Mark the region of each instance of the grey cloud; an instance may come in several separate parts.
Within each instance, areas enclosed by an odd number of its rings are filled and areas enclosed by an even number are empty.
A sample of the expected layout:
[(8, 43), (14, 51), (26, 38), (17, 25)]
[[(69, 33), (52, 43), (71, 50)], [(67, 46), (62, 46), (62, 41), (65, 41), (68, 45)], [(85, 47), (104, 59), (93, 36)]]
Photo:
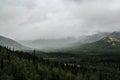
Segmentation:
[(120, 5), (119, 6), (120, 1), (118, 0), (0, 0), (0, 34), (3, 35), (19, 40), (29, 39), (46, 38), (58, 38), (71, 36), (76, 37), (83, 35), (92, 34), (98, 32), (104, 32), (120, 30)]

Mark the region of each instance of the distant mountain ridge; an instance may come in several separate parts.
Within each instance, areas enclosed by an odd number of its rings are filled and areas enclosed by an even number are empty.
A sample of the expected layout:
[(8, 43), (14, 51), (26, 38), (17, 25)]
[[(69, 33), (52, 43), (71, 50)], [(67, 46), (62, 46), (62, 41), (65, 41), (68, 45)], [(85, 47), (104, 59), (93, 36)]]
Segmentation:
[(112, 33), (106, 37), (102, 39), (105, 40), (103, 41), (113, 44), (111, 45), (116, 45), (120, 43), (120, 32), (114, 32)]
[(78, 42), (85, 43), (89, 43), (97, 41), (109, 35), (111, 33), (107, 32), (102, 32), (98, 33), (91, 35), (80, 37), (78, 40)]
[[(47, 51), (49, 51), (53, 50), (58, 51), (56, 50), (59, 49), (61, 50), (58, 50), (59, 51), (67, 52), (72, 53), (115, 53), (120, 52), (120, 32), (115, 32), (111, 33), (103, 32), (104, 33), (100, 33), (89, 36), (83, 36), (79, 38), (73, 38), (57, 39), (47, 39), (33, 40), (24, 42), (20, 42), (23, 43), (21, 44), (17, 42), (14, 40), (1, 36), (0, 37), (0, 45), (2, 46), (6, 46), (12, 48), (14, 48), (16, 50), (30, 50), (30, 48), (26, 47), (27, 46), (31, 47), (35, 49), (40, 50), (46, 51), (48, 49), (52, 49)], [(23, 44), (26, 45), (26, 46), (21, 45)]]
[(9, 47), (9, 48), (17, 50), (30, 50), (30, 48), (26, 47), (19, 43), (14, 40), (1, 36), (0, 37), (0, 45), (3, 46)]
[(104, 38), (110, 34), (110, 32), (99, 32), (101, 33), (92, 34), (94, 35), (82, 36), (80, 37), (76, 40), (77, 41), (71, 44), (75, 46), (78, 45), (82, 45), (83, 44), (95, 42)]
[(120, 32), (114, 32), (112, 33), (100, 40), (94, 42), (81, 45), (75, 46), (72, 47), (72, 46), (66, 49), (65, 52), (76, 53), (80, 53), (78, 54), (85, 53), (89, 53), (87, 54), (93, 53), (91, 54), (97, 53), (101, 54), (106, 53), (112, 53), (117, 54), (115, 53), (120, 53)]
[(53, 51), (60, 48), (63, 48), (75, 45), (76, 46), (77, 45), (81, 45), (82, 44), (94, 42), (99, 40), (105, 37), (111, 33), (105, 32), (100, 32), (102, 33), (98, 33), (93, 35), (83, 36), (81, 36), (77, 38), (71, 37), (66, 38), (54, 39), (40, 39), (34, 40), (20, 41), (20, 43), (25, 44), (23, 45), (29, 46), (33, 48), (34, 48), (46, 51), (46, 50), (51, 51), (52, 50)]
[(62, 38), (60, 39), (44, 39), (32, 40), (28, 41), (30, 40), (26, 41), (21, 41), (21, 43), (27, 46), (29, 46), (33, 48), (37, 48), (36, 49), (47, 51), (45, 50), (54, 50), (54, 49), (63, 47), (71, 43), (75, 42), (75, 38)]
[(107, 36), (113, 38), (119, 41), (120, 41), (120, 32), (114, 32), (109, 35)]

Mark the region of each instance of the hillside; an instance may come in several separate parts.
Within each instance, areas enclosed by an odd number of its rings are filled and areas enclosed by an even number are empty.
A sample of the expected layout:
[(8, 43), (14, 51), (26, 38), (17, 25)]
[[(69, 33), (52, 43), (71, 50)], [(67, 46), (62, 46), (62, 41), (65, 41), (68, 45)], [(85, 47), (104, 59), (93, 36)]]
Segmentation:
[(72, 45), (76, 46), (82, 44), (94, 42), (99, 40), (109, 35), (111, 33), (106, 32), (103, 32), (99, 33), (91, 35), (87, 35), (81, 36), (77, 38), (71, 37), (66, 38), (54, 39), (41, 39), (31, 40), (21, 41), (19, 42), (27, 46), (38, 49), (38, 50), (49, 51), (54, 51), (61, 48), (65, 48), (70, 46), (74, 46)]
[(120, 33), (118, 32), (114, 32), (112, 33), (106, 37), (98, 41), (91, 43), (89, 43), (81, 45), (75, 46), (68, 48), (65, 50), (66, 52), (75, 53), (82, 53), (80, 54), (85, 53), (92, 54), (97, 53), (101, 54), (108, 53), (120, 53)]
[(79, 43), (89, 43), (97, 41), (102, 39), (103, 38), (104, 38), (110, 34), (112, 33), (106, 32), (99, 32), (101, 33), (91, 34), (93, 35), (83, 36), (79, 37), (78, 42)]
[(9, 48), (17, 50), (30, 50), (30, 48), (24, 46), (14, 40), (1, 36), (0, 37), (0, 45), (9, 47)]
[(37, 55), (35, 51), (30, 53), (26, 52), (17, 51), (13, 51), (4, 47), (1, 47), (0, 45), (0, 80), (112, 80), (117, 79), (115, 80), (120, 80), (120, 75), (119, 77), (120, 69), (120, 55), (106, 55), (108, 56), (102, 55), (95, 55), (81, 56), (77, 54), (62, 54), (63, 56), (56, 57), (58, 56), (56, 55), (60, 55), (60, 54), (54, 55), (54, 52), (51, 56), (51, 53), (46, 55), (49, 55), (49, 57), (44, 57)]

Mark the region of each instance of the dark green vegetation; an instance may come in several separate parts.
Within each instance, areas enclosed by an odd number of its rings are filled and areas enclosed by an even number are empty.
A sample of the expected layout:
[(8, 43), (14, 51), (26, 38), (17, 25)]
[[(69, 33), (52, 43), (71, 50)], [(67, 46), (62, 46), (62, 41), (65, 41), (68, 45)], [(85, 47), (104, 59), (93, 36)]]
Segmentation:
[[(33, 51), (29, 50), (28, 52), (16, 51), (8, 49), (10, 48), (2, 47), (0, 46), (0, 80), (120, 80), (120, 37), (120, 33), (119, 32), (115, 32), (109, 35), (108, 35), (100, 40), (91, 43), (87, 43), (82, 45), (78, 43), (77, 43), (73, 46), (69, 47), (65, 49), (60, 50), (60, 52), (51, 52), (46, 53), (39, 51)], [(1, 37), (1, 44), (2, 46), (3, 43), (7, 45), (3, 45), (4, 46), (13, 47), (17, 48), (15, 50), (27, 49), (23, 46), (14, 41)], [(95, 37), (86, 39), (89, 41), (89, 39), (93, 39)]]
[(80, 55), (76, 54), (58, 53), (35, 54), (37, 53), (34, 51), (31, 53), (15, 51), (11, 51), (11, 50), (4, 47), (0, 47), (0, 80), (120, 80), (120, 55), (106, 55)]

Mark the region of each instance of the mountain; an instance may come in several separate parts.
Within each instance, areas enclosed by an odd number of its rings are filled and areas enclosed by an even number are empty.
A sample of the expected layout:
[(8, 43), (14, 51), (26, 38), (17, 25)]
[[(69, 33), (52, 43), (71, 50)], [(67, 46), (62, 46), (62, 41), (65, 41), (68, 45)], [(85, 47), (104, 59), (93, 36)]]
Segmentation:
[(75, 43), (71, 43), (76, 46), (77, 45), (86, 44), (87, 43), (91, 43), (102, 39), (103, 38), (104, 38), (110, 34), (109, 32), (99, 32), (101, 33), (93, 34), (94, 35), (81, 36), (77, 39)]
[(105, 37), (109, 34), (111, 33), (105, 32), (100, 32), (102, 33), (98, 33), (93, 35), (85, 36), (81, 36), (77, 38), (72, 37), (57, 39), (43, 39), (33, 40), (21, 41), (19, 42), (27, 46), (41, 50), (46, 51), (55, 51), (57, 49), (65, 48), (71, 46), (76, 45), (74, 46), (83, 44), (97, 41)]
[[(98, 41), (108, 36), (108, 35), (110, 35), (111, 33), (110, 32), (100, 32), (100, 33), (92, 34), (92, 35), (80, 36), (80, 37), (76, 38), (76, 41), (68, 45), (70, 45), (65, 48), (65, 49), (68, 48), (68, 49), (71, 47), (73, 48), (77, 46), (80, 46), (85, 44), (92, 43), (92, 42), (95, 42)], [(64, 49), (64, 48), (63, 48)], [(58, 51), (59, 51), (59, 50)]]
[(1, 36), (0, 37), (0, 45), (3, 46), (9, 47), (9, 48), (17, 50), (30, 50), (30, 48), (26, 47), (19, 43), (14, 40)]
[(92, 54), (96, 53), (100, 54), (109, 53), (120, 53), (120, 32), (114, 32), (110, 34), (104, 38), (100, 40), (94, 42), (81, 45), (73, 46), (65, 49), (64, 48), (65, 52), (74, 53), (82, 53), (80, 54), (85, 53)]
[(44, 39), (32, 40), (24, 41), (20, 41), (20, 43), (25, 44), (23, 45), (29, 46), (33, 48), (34, 48), (45, 51), (49, 51), (53, 50), (67, 46), (71, 43), (75, 42), (75, 40), (77, 39), (73, 38), (69, 37), (71, 38), (67, 38), (55, 39)]
[(120, 39), (120, 32), (113, 32), (112, 34), (108, 35), (109, 38), (113, 38), (117, 40), (119, 43)]

